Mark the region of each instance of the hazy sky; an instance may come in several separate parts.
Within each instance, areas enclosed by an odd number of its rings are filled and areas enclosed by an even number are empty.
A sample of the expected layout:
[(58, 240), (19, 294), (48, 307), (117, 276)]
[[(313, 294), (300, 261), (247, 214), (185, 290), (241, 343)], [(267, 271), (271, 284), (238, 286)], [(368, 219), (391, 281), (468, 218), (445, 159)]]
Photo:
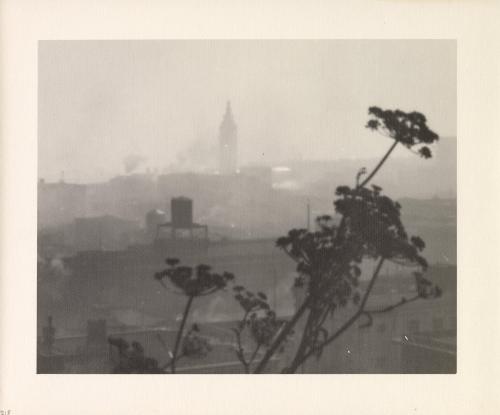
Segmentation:
[(239, 131), (239, 163), (272, 162), (293, 158), (316, 159), (359, 158), (379, 156), (390, 144), (387, 140), (366, 130), (367, 108), (372, 105), (426, 113), (430, 126), (441, 136), (456, 136), (456, 50), (455, 41), (425, 41), (44, 41), (39, 43), (39, 175), (49, 180), (57, 180), (63, 170), (68, 181), (101, 180), (123, 171), (123, 159), (131, 153), (146, 157), (145, 166), (161, 168), (178, 164), (186, 159), (208, 166), (212, 165), (219, 126), (228, 98), (231, 102)]

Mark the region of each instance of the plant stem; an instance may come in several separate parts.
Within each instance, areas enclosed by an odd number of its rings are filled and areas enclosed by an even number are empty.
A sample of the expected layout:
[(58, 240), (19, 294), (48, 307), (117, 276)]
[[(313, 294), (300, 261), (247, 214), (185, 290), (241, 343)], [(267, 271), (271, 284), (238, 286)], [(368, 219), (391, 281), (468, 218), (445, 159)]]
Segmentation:
[(294, 358), (291, 365), (285, 373), (293, 373), (290, 368), (296, 367), (296, 363), (299, 361), (301, 356), (305, 353), (308, 341), (310, 340), (309, 337), (311, 333), (311, 327), (315, 318), (316, 314), (311, 308), (303, 333), (301, 341)]
[(173, 354), (171, 368), (172, 366), (172, 373), (175, 373), (176, 369), (175, 365), (176, 363), (177, 355), (184, 328), (190, 308), (194, 299), (194, 296), (190, 296), (186, 304), (182, 319), (181, 324), (177, 333), (177, 335)]
[(244, 367), (245, 373), (249, 374), (249, 363), (245, 360), (244, 351), (241, 340), (241, 334), (245, 327), (246, 321), (250, 310), (245, 312), (245, 313), (242, 319), (239, 323), (237, 328), (233, 329), (236, 337), (237, 345), (236, 355)]
[[(397, 145), (399, 141), (395, 140), (388, 150), (373, 170), (368, 176), (367, 178), (360, 183), (356, 185), (356, 189), (360, 189), (366, 186), (370, 182), (386, 161)], [(338, 228), (338, 239), (342, 238), (343, 231), (346, 225), (344, 216), (343, 215)]]
[[(305, 338), (303, 337), (298, 351), (290, 368), (293, 374), (296, 371), (297, 367), (310, 357), (315, 351), (325, 346), (335, 339), (353, 323), (357, 320), (362, 313), (364, 306), (382, 265), (384, 260), (382, 257), (373, 276), (364, 298), (357, 313), (342, 326), (335, 334), (320, 345), (312, 348), (300, 358), (299, 352), (304, 353)], [(255, 373), (261, 373), (267, 363), (291, 329), (292, 329), (308, 307), (310, 296), (302, 305), (291, 320), (287, 324), (268, 350), (254, 372)], [(368, 184), (384, 164), (399, 142), (395, 140), (388, 150), (373, 170), (364, 181), (356, 186), (357, 189), (362, 188)], [(339, 226), (339, 238), (341, 238), (342, 231), (345, 226), (345, 218), (343, 217)]]
[(244, 352), (241, 342), (241, 332), (238, 328), (234, 330), (236, 336), (237, 344), (238, 349), (236, 351), (236, 355), (244, 367), (245, 373), (249, 373), (249, 365), (245, 359)]
[[(173, 362), (172, 358), (171, 360), (162, 366), (161, 367), (162, 370), (166, 371), (167, 369), (172, 367)], [(177, 362), (182, 358), (186, 356), (182, 353), (180, 354), (178, 354), (176, 358), (176, 362)]]
[(308, 308), (310, 299), (308, 297), (300, 307), (290, 321), (286, 323), (284, 328), (280, 331), (277, 337), (270, 347), (267, 350), (264, 356), (253, 373), (257, 374), (261, 373), (267, 364), (270, 359), (274, 354), (281, 344), (286, 337), (306, 310)]
[(374, 169), (362, 183), (357, 186), (357, 188), (362, 188), (368, 184), (385, 162), (397, 145), (399, 141), (395, 140), (394, 142), (386, 153), (382, 158)]
[(337, 338), (351, 326), (364, 312), (364, 308), (375, 283), (384, 262), (385, 258), (381, 257), (374, 272), (369, 284), (358, 309), (356, 313), (346, 322), (331, 336), (326, 340), (320, 344), (310, 349), (307, 353), (291, 366), (290, 370), (294, 373), (299, 366), (304, 362), (312, 355), (319, 350), (325, 347), (332, 342)]
[(259, 343), (255, 349), (248, 363), (249, 367), (252, 364), (257, 354), (260, 349), (262, 344)]

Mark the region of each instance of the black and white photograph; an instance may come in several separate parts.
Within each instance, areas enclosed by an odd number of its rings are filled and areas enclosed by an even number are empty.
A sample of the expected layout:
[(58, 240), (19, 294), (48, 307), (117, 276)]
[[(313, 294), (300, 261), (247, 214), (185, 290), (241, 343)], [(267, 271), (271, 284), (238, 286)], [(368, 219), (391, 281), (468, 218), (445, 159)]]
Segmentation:
[(36, 370), (38, 374), (453, 374), (457, 373), (457, 235), (457, 42), (453, 40), (40, 40), (38, 44), (37, 322)]
[(136, 0), (1, 0), (0, 5), (0, 415), (150, 415), (282, 415), (487, 415), (500, 413), (500, 293), (498, 280), (500, 236), (500, 147), (497, 117), (500, 112), (500, 3), (490, 0), (395, 0), (307, 1), (179, 0), (141, 2)]

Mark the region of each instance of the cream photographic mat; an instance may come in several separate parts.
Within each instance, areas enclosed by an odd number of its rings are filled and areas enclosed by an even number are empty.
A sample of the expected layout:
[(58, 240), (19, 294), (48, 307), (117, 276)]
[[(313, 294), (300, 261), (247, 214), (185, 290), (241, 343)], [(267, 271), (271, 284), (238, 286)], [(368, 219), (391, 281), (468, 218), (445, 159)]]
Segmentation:
[[(201, 1), (142, 2), (136, 1), (53, 1), (5, 0), (0, 5), (0, 333), (0, 415), (46, 414), (235, 414), (426, 414), (497, 414), (500, 410), (500, 361), (497, 350), (500, 344), (500, 286), (496, 277), (500, 264), (500, 222), (499, 218), (500, 146), (497, 121), (500, 110), (500, 5), (494, 1), (437, 1), (355, 0), (350, 2), (294, 1), (287, 2)], [(182, 39), (299, 40), (447, 40), (456, 44), (456, 67), (457, 106), (456, 121), (457, 153), (457, 374), (326, 374), (250, 376), (238, 375), (182, 375), (177, 377), (150, 375), (37, 374), (37, 185), (39, 178), (38, 138), (39, 50), (41, 42), (52, 40), (178, 40)]]

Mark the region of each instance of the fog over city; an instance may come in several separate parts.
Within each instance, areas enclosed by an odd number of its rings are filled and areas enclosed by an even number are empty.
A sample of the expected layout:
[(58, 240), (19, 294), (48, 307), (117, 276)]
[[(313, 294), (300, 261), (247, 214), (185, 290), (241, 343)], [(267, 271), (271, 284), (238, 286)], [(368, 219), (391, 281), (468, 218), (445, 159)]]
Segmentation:
[(457, 268), (456, 175), (456, 43), (452, 41), (397, 40), (377, 41), (215, 40), (117, 41), (40, 41), (39, 46), (39, 112), (37, 212), (37, 372), (42, 373), (456, 373), (456, 272)]
[[(368, 105), (421, 111), (441, 137), (456, 137), (456, 108), (455, 43), (450, 41), (221, 41), (122, 41), (41, 41), (39, 48), (39, 176), (51, 181), (59, 180), (63, 171), (66, 180), (80, 183), (105, 180), (130, 171), (130, 156), (138, 160), (133, 170), (182, 171), (206, 171), (215, 168), (218, 128), (227, 103), (230, 99), (238, 128), (238, 165), (255, 164), (278, 165), (291, 160), (325, 160), (377, 158), (387, 150), (388, 142), (373, 136), (365, 127)], [(409, 157), (408, 151), (400, 147), (393, 157)]]

